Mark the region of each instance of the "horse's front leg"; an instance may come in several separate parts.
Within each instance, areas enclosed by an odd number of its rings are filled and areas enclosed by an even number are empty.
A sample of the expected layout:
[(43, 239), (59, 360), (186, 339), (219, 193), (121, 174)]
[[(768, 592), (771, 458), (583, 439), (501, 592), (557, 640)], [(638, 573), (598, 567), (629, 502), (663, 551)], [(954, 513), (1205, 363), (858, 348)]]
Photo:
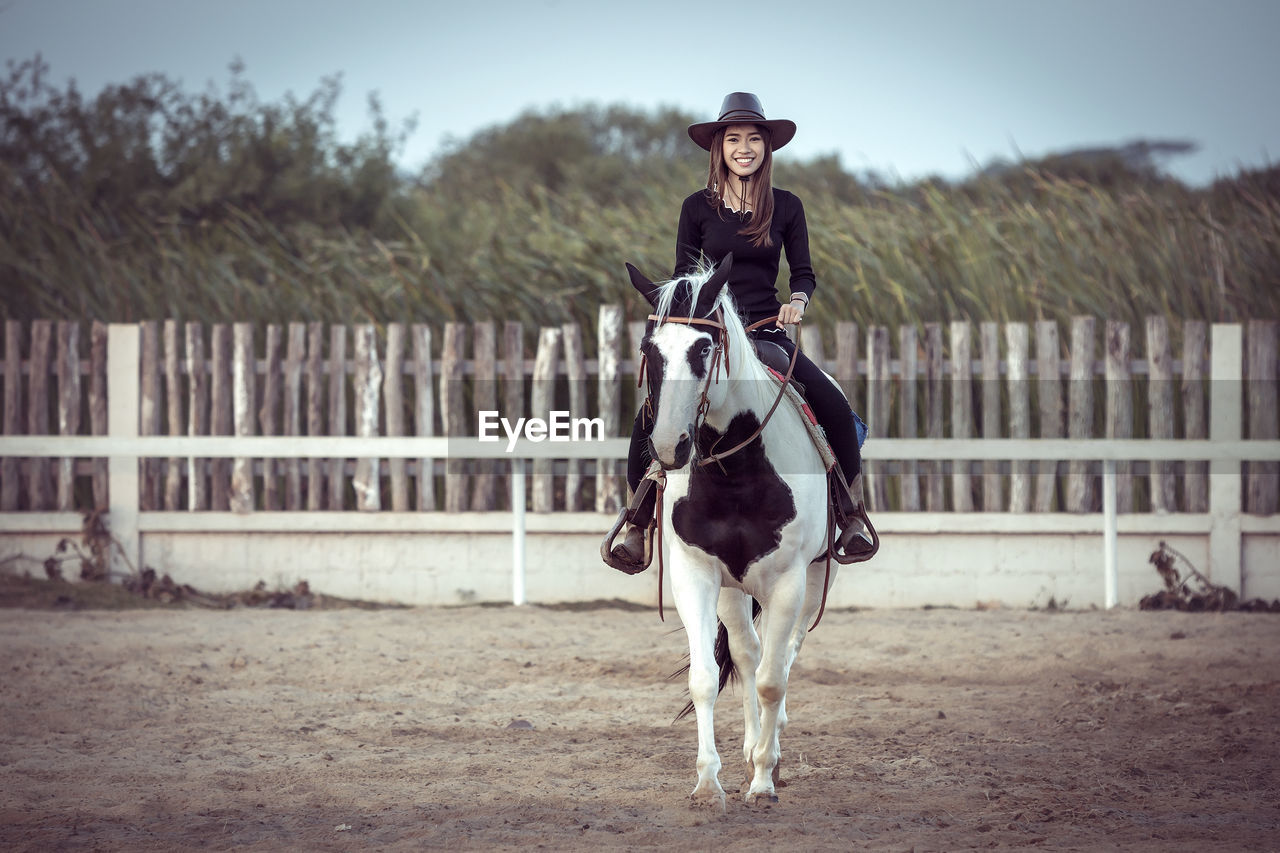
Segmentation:
[(721, 762), (714, 738), (714, 706), (718, 693), (718, 668), (714, 654), (717, 598), (720, 590), (719, 574), (688, 563), (684, 560), (673, 559), (672, 590), (678, 612), (686, 631), (690, 647), (689, 690), (695, 712), (698, 732), (697, 783), (690, 796), (695, 803), (725, 808), (725, 793), (718, 779)]
[(721, 591), (717, 610), (719, 619), (725, 627), (731, 658), (741, 683), (743, 701), (744, 727), (743, 757), (747, 765), (747, 784), (752, 780), (752, 752), (759, 739), (761, 730), (760, 713), (755, 680), (755, 674), (761, 658), (760, 641), (753, 622), (752, 609), (753, 600), (750, 595), (731, 588), (726, 588)]
[(763, 605), (766, 613), (761, 662), (757, 670), (756, 687), (761, 709), (761, 731), (751, 756), (754, 773), (746, 798), (748, 803), (776, 801), (774, 772), (777, 767), (780, 755), (779, 737), (781, 726), (785, 724), (785, 698), (790, 669), (804, 629), (802, 622), (806, 589), (806, 573), (803, 567), (795, 567), (778, 578)]

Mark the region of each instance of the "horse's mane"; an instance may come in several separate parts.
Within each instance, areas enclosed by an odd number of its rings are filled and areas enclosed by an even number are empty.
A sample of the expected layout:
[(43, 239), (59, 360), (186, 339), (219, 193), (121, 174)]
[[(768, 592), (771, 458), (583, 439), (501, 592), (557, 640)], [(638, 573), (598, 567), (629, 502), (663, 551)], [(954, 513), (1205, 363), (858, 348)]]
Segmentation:
[[(689, 275), (656, 284), (657, 294), (654, 313), (661, 320), (671, 316), (678, 297), (681, 301), (680, 309), (684, 309), (683, 303), (687, 298), (688, 310), (692, 311), (698, 300), (702, 287), (708, 282), (715, 270), (715, 265), (704, 257)], [(722, 290), (712, 310), (720, 309), (729, 343), (730, 356), (733, 362), (730, 366), (732, 371), (737, 372), (748, 363), (761, 364), (754, 356), (754, 348), (748, 336), (729, 287), (725, 286)]]

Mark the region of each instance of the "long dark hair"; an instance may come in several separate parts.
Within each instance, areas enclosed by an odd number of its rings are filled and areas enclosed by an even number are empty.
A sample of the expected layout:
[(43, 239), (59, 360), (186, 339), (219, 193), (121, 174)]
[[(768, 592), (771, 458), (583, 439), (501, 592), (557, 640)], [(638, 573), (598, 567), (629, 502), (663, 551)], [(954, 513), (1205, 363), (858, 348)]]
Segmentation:
[[(771, 178), (772, 166), (772, 148), (770, 134), (766, 128), (754, 125), (763, 137), (765, 153), (760, 167), (751, 177), (748, 183), (751, 188), (753, 216), (748, 224), (737, 233), (748, 238), (754, 247), (772, 247), (772, 240), (770, 234), (774, 209)], [(708, 201), (718, 208), (724, 205), (724, 190), (731, 176), (723, 155), (723, 142), (727, 128), (721, 128), (716, 131), (711, 144), (707, 185)]]

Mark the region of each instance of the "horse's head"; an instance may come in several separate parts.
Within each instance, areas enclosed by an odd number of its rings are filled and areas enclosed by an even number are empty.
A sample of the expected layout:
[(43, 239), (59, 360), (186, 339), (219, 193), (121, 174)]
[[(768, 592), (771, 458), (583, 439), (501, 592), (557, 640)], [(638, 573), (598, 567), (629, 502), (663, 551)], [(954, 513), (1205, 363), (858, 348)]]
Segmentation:
[(731, 253), (715, 268), (708, 267), (690, 276), (655, 285), (632, 265), (626, 265), (633, 285), (654, 308), (641, 347), (649, 389), (648, 401), (653, 425), (650, 435), (651, 454), (667, 471), (684, 467), (690, 459), (697, 427), (708, 411), (717, 408), (723, 398), (726, 386), (717, 376), (728, 339), (727, 321), (738, 321), (725, 287), (732, 264)]

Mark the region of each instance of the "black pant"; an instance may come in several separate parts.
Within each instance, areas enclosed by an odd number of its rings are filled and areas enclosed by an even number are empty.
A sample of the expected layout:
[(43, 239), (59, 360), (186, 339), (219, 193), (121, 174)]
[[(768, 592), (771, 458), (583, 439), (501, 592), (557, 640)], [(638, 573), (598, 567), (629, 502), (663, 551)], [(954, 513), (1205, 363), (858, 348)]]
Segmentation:
[[(797, 356), (793, 376), (805, 389), (804, 396), (826, 434), (830, 445), (847, 480), (851, 480), (862, 470), (854, 417), (844, 393), (802, 352)], [(647, 440), (651, 426), (642, 405), (634, 421), (628, 458), (627, 478), (630, 487), (634, 491), (651, 462)], [(784, 349), (789, 359), (796, 347), (782, 329), (768, 327), (756, 330), (750, 335), (775, 343)]]

